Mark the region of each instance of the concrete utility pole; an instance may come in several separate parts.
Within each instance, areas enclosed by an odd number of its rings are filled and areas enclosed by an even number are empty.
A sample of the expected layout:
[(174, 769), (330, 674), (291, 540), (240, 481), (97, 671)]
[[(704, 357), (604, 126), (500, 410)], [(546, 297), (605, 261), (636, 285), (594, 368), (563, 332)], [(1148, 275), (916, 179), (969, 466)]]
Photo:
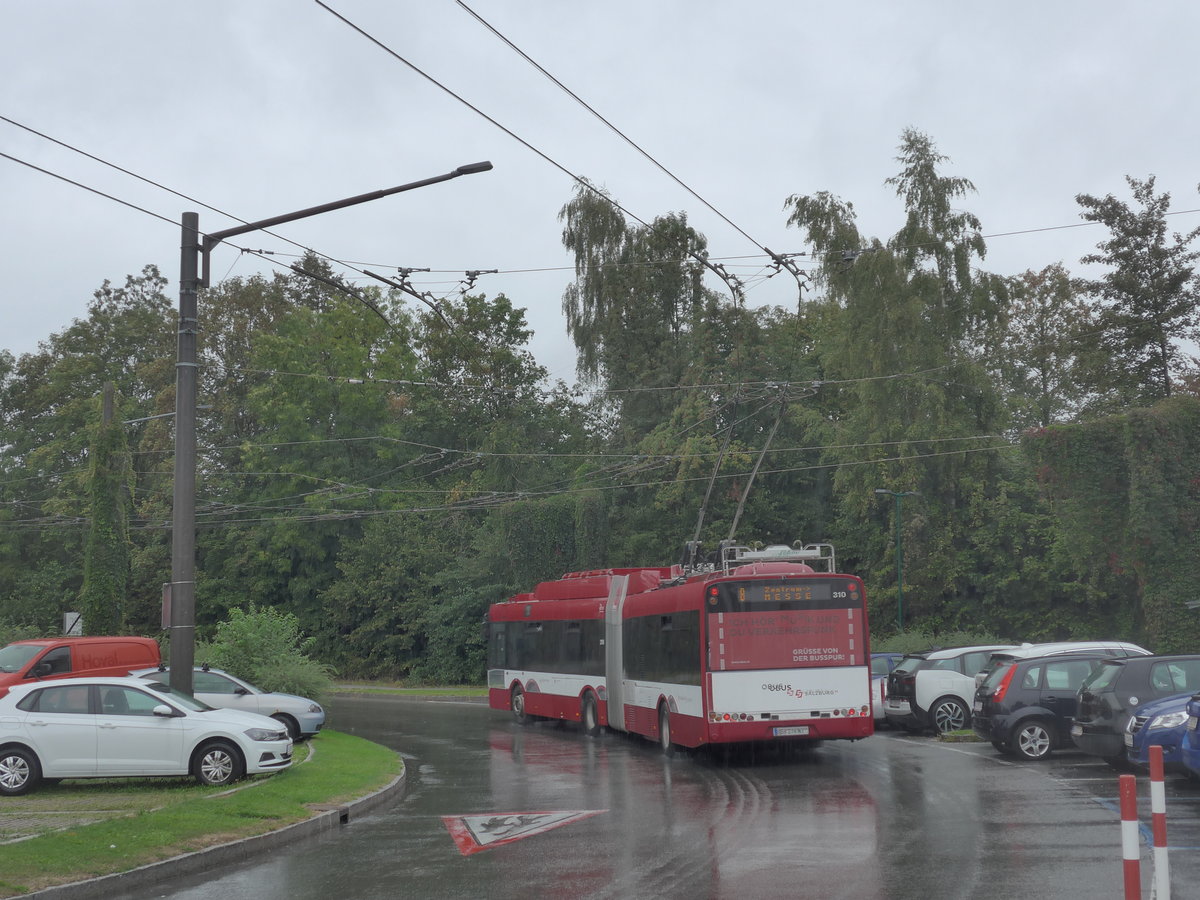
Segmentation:
[(894, 524), (898, 598), (897, 615), (898, 630), (903, 632), (904, 628), (903, 593), (903, 561), (901, 515), (901, 502), (903, 497), (917, 495), (917, 491), (895, 491), (884, 489), (875, 489), (876, 495), (891, 495), (895, 500)]
[(188, 694), (192, 693), (195, 633), (195, 516), (197, 360), (197, 330), (198, 259), (201, 247), (197, 212), (185, 212), (182, 219), (181, 262), (176, 382), (175, 446), (172, 539), (172, 572), (168, 595), (170, 604), (170, 682), (172, 687)]
[(175, 448), (171, 582), (167, 593), (170, 603), (170, 686), (187, 694), (192, 694), (195, 647), (195, 526), (197, 347), (198, 322), (197, 297), (199, 287), (209, 287), (210, 251), (227, 238), (312, 216), (468, 175), (492, 170), (492, 163), (484, 161), (458, 167), (449, 173), (312, 207), (205, 235), (201, 241), (197, 212), (185, 212), (182, 217), (178, 348), (176, 378)]

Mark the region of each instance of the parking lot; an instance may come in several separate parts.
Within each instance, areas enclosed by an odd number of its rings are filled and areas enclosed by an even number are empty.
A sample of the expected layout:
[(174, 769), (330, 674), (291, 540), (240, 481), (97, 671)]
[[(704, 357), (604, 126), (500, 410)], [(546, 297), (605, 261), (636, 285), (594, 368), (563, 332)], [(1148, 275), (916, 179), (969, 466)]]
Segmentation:
[[(1002, 755), (985, 742), (949, 743), (932, 736), (915, 736), (902, 731), (883, 729), (876, 735), (877, 739), (935, 745), (943, 752), (965, 754), (978, 758), (980, 764), (1039, 772), (1079, 794), (1086, 801), (1110, 812), (1114, 818), (1114, 830), (1120, 817), (1119, 778), (1120, 774), (1135, 774), (1137, 786), (1139, 831), (1141, 837), (1143, 877), (1145, 883), (1152, 868), (1151, 849), (1153, 845), (1149, 773), (1142, 771), (1119, 772), (1098, 758), (1072, 749), (1056, 750), (1045, 760), (1029, 762)], [(1164, 780), (1166, 804), (1168, 855), (1176, 897), (1196, 896), (1196, 889), (1183, 886), (1200, 884), (1200, 783), (1179, 775), (1167, 774)], [(1114, 880), (1119, 874), (1120, 851), (1114, 834)], [(1038, 798), (1030, 796), (1029, 802), (1034, 805)]]

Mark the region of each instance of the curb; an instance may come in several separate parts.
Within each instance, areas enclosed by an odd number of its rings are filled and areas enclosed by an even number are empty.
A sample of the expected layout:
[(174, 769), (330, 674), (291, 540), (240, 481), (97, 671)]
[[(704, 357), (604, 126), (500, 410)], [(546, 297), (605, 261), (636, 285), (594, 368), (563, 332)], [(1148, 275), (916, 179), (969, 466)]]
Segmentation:
[(130, 891), (242, 862), (252, 857), (312, 836), (332, 831), (349, 822), (353, 816), (362, 816), (374, 810), (404, 790), (407, 773), (405, 769), (390, 783), (377, 791), (353, 801), (323, 810), (311, 818), (262, 835), (245, 838), (142, 866), (128, 871), (51, 887), (21, 896), (41, 900), (89, 900), (100, 897), (112, 897), (120, 891)]

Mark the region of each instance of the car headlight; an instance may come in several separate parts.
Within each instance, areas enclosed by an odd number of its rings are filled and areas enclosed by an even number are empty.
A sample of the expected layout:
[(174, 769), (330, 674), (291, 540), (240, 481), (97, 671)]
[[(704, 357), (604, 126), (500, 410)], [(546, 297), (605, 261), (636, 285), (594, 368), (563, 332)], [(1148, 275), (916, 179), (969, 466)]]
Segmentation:
[(308, 709), (308, 712), (313, 713), (320, 713), (323, 711), (321, 706), (316, 703), (311, 703)]
[(285, 739), (287, 735), (286, 731), (275, 730), (264, 728), (252, 728), (245, 731), (245, 735), (253, 741), (262, 742), (276, 741)]
[(1166, 729), (1179, 727), (1187, 723), (1188, 717), (1186, 711), (1180, 711), (1157, 716), (1151, 721), (1148, 727), (1151, 729)]

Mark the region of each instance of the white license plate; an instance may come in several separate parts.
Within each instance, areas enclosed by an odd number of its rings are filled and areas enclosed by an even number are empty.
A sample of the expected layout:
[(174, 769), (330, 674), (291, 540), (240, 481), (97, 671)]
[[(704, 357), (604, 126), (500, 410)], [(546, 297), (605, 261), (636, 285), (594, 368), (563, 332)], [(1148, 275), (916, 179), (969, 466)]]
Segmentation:
[(1134, 738), (1132, 734), (1127, 732), (1124, 736), (1124, 742), (1127, 748), (1132, 748), (1134, 744)]
[(807, 736), (809, 733), (809, 726), (791, 726), (789, 727), (777, 727), (773, 728), (773, 735), (777, 737), (790, 736)]
[(1079, 737), (1083, 735), (1083, 730), (1081, 725), (1074, 725), (1071, 729), (1071, 733), (1073, 737)]
[(973, 703), (973, 712), (978, 713), (982, 711), (982, 702), (977, 700)]
[(1189, 716), (1187, 726), (1187, 730), (1192, 731), (1196, 731), (1198, 726), (1198, 716)]

